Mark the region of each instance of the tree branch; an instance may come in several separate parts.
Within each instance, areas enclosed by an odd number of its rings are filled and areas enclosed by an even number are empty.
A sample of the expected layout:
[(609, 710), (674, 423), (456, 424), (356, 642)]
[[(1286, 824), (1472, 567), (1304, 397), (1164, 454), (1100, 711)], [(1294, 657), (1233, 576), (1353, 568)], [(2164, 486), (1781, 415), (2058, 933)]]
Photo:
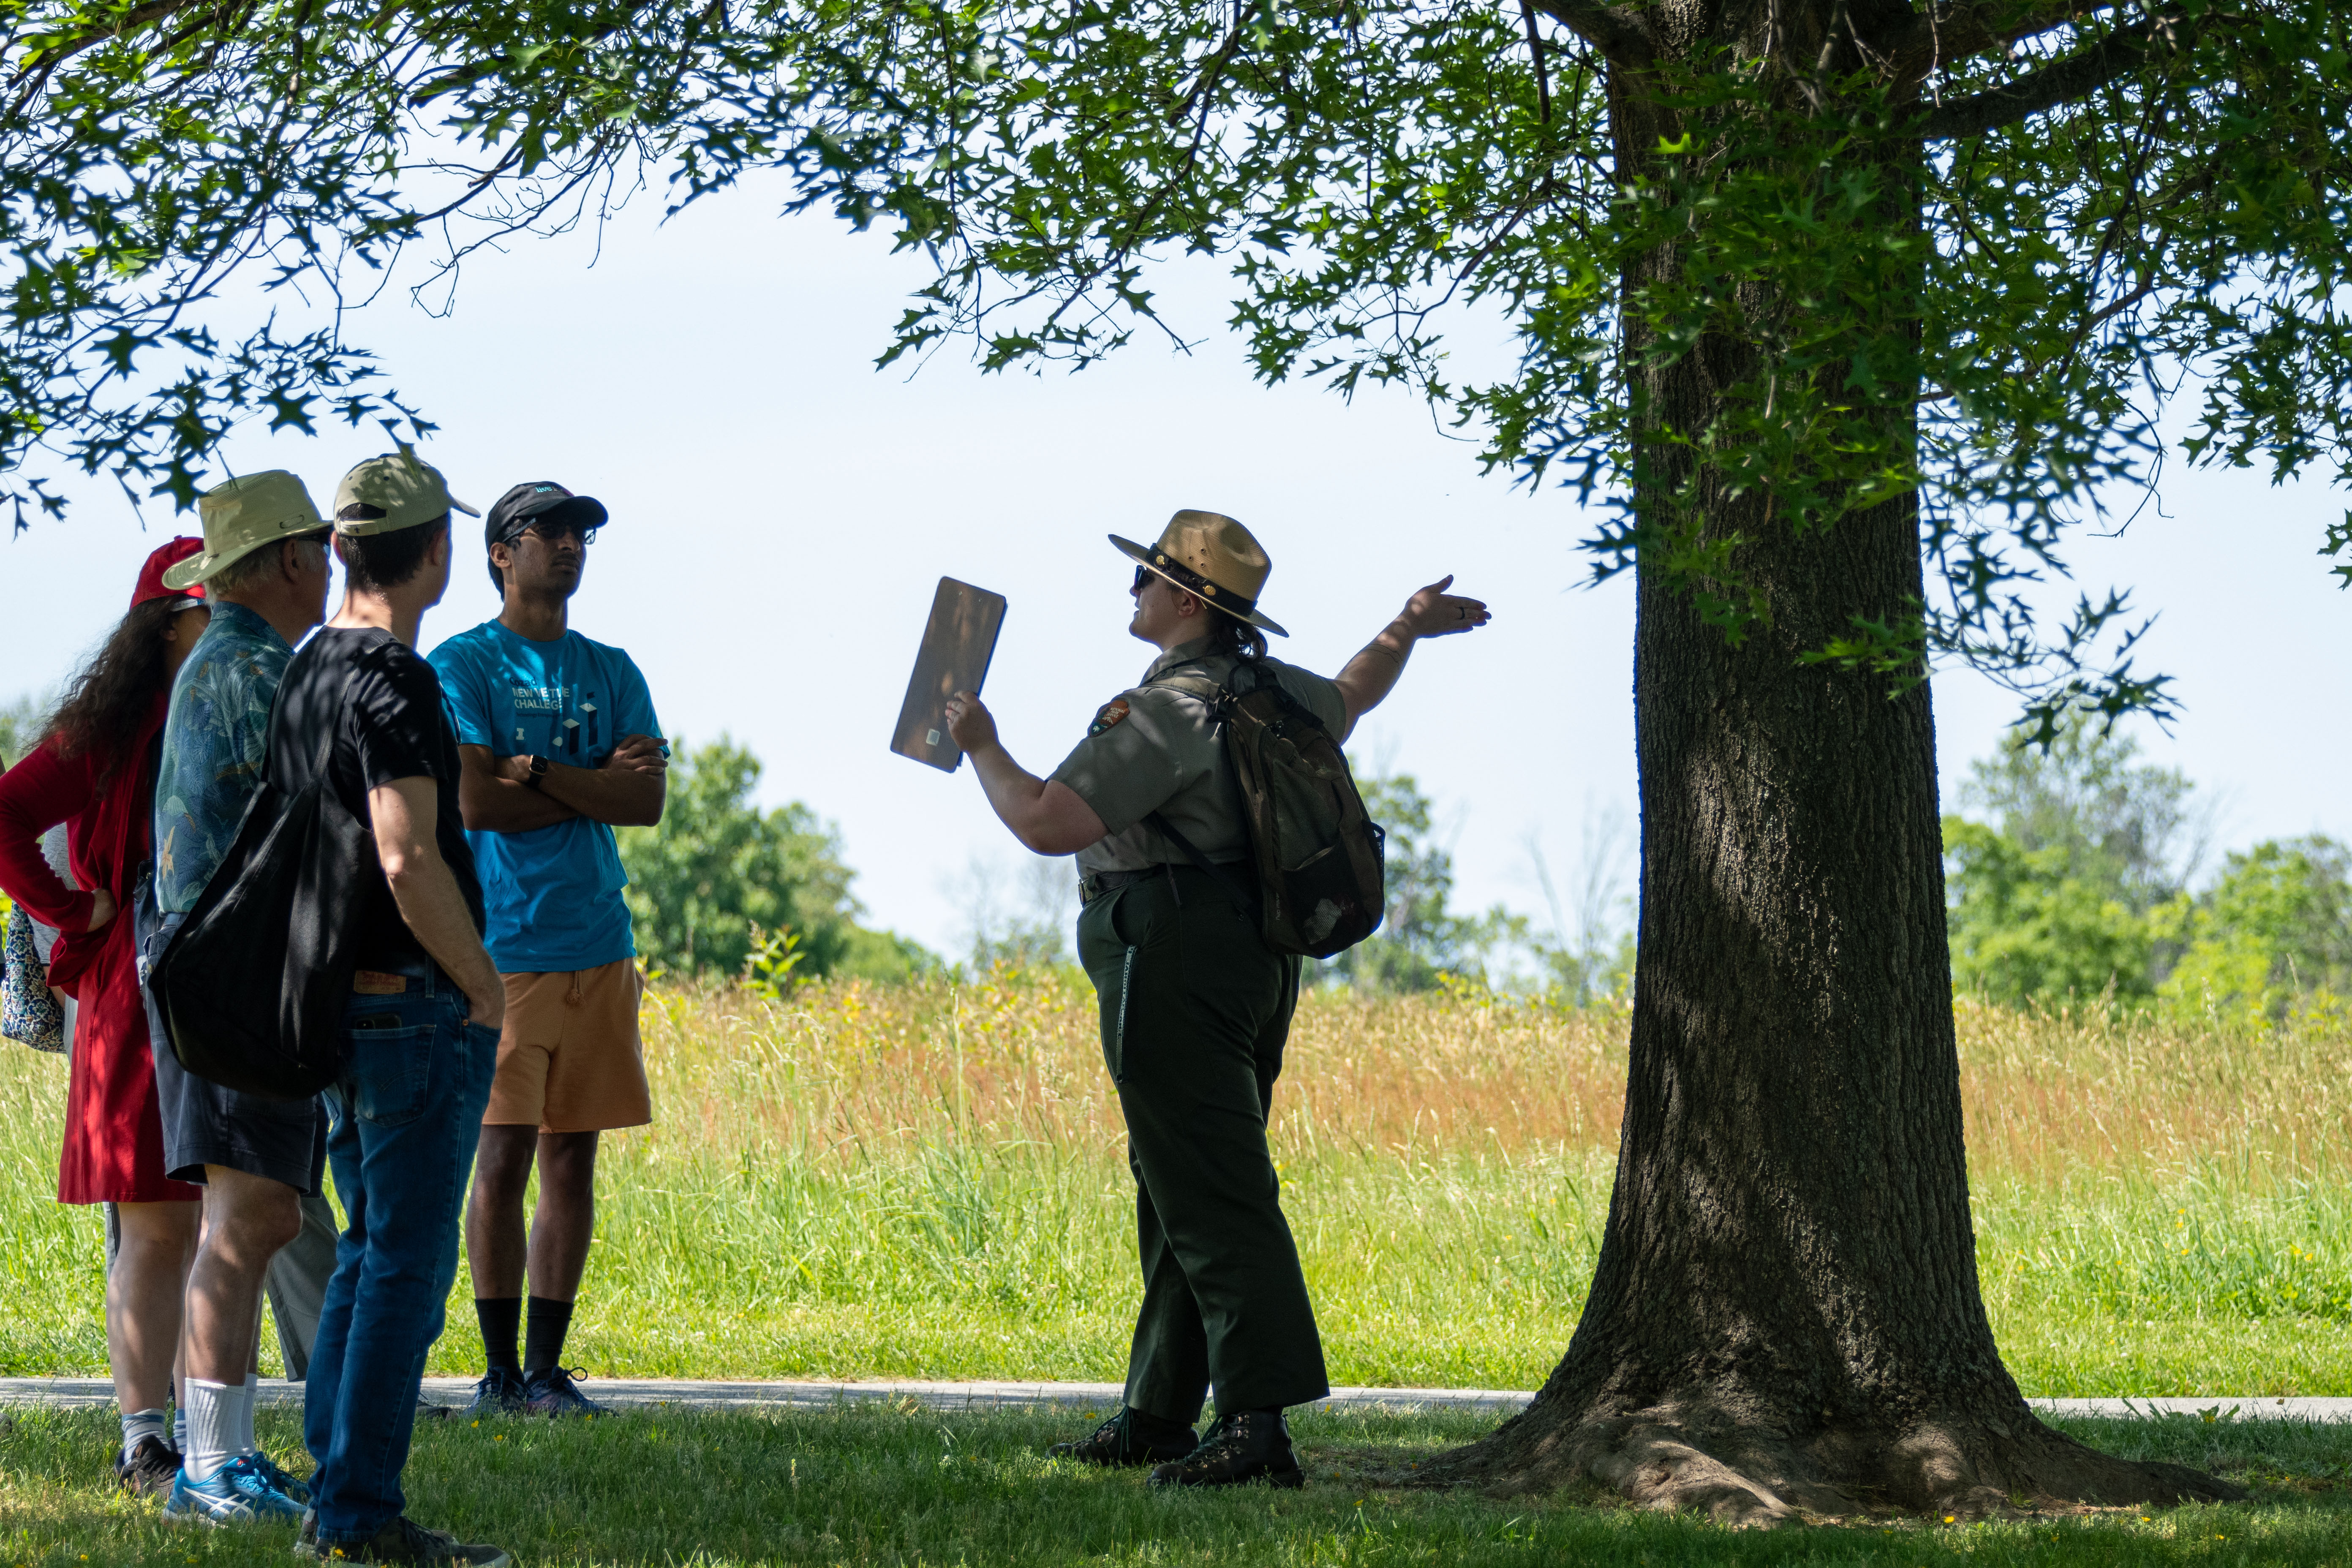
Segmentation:
[(2081, 98), (2140, 68), (2154, 55), (2173, 53), (2187, 47), (2193, 36), (2193, 25), (2177, 14), (2167, 14), (2112, 34), (2095, 44), (2001, 86), (1946, 103), (1929, 111), (1919, 123), (1918, 133), (1929, 141), (1978, 135)]
[(1633, 67), (1649, 65), (1656, 54), (1656, 41), (1649, 25), (1641, 13), (1628, 6), (1608, 4), (1603, 0), (1534, 0), (1535, 7), (1577, 33), (1613, 64)]
[(1917, 83), (1935, 69), (2010, 47), (2116, 8), (2123, 0), (1944, 0), (1919, 14), (1882, 45), (1898, 81), (1906, 87)]

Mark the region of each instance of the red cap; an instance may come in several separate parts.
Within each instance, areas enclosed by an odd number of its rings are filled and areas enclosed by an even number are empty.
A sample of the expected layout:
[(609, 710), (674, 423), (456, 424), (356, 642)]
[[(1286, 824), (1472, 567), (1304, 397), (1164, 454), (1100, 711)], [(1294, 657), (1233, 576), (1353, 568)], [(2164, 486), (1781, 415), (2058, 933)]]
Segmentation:
[(166, 588), (162, 578), (167, 569), (192, 556), (201, 553), (205, 547), (201, 538), (181, 536), (169, 541), (148, 557), (140, 574), (131, 604), (132, 607), (157, 598), (205, 597), (205, 590), (200, 583), (183, 589)]

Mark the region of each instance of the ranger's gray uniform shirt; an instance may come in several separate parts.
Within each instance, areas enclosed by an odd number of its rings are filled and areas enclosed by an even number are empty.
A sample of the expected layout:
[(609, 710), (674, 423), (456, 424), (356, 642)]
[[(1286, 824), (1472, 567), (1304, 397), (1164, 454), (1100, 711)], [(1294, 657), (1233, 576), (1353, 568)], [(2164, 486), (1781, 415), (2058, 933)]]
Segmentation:
[[(1101, 817), (1108, 834), (1076, 855), (1080, 876), (1192, 862), (1184, 851), (1142, 821), (1156, 811), (1213, 862), (1244, 860), (1250, 852), (1243, 809), (1208, 700), (1154, 681), (1175, 675), (1223, 686), (1239, 661), (1207, 654), (1208, 638), (1179, 646), (1152, 660), (1140, 684), (1098, 710), (1091, 731), (1050, 775), (1079, 795)], [(1338, 740), (1347, 729), (1346, 703), (1333, 681), (1268, 658), (1258, 662)]]

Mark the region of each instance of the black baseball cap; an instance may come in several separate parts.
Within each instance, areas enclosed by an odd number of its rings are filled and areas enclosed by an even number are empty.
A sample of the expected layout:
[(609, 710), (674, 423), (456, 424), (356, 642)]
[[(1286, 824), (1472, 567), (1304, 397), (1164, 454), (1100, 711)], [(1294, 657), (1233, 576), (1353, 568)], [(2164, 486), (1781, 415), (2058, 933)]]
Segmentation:
[(486, 515), (485, 546), (514, 541), (532, 521), (557, 516), (583, 530), (605, 525), (609, 520), (605, 507), (593, 498), (577, 495), (553, 481), (531, 481), (514, 486), (502, 495)]

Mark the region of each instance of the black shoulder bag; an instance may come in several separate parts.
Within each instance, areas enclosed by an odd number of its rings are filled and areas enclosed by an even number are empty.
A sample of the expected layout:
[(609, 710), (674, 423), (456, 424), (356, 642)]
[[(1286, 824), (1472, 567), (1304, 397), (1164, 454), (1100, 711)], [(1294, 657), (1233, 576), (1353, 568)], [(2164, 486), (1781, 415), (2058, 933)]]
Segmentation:
[[(375, 852), (371, 825), (354, 817), (331, 788), (327, 764), (348, 708), (355, 670), (345, 685), (318, 749), (312, 776), (303, 788), (288, 793), (266, 775), (242, 816), (230, 850), (152, 969), (148, 981), (173, 1051), (185, 1070), (233, 1089), (283, 1101), (308, 1099), (334, 1081), (342, 1068), (341, 1018), (356, 967), (354, 920), (362, 875)], [(286, 711), (280, 702), (273, 706), (269, 756), (277, 755), (275, 729)]]

